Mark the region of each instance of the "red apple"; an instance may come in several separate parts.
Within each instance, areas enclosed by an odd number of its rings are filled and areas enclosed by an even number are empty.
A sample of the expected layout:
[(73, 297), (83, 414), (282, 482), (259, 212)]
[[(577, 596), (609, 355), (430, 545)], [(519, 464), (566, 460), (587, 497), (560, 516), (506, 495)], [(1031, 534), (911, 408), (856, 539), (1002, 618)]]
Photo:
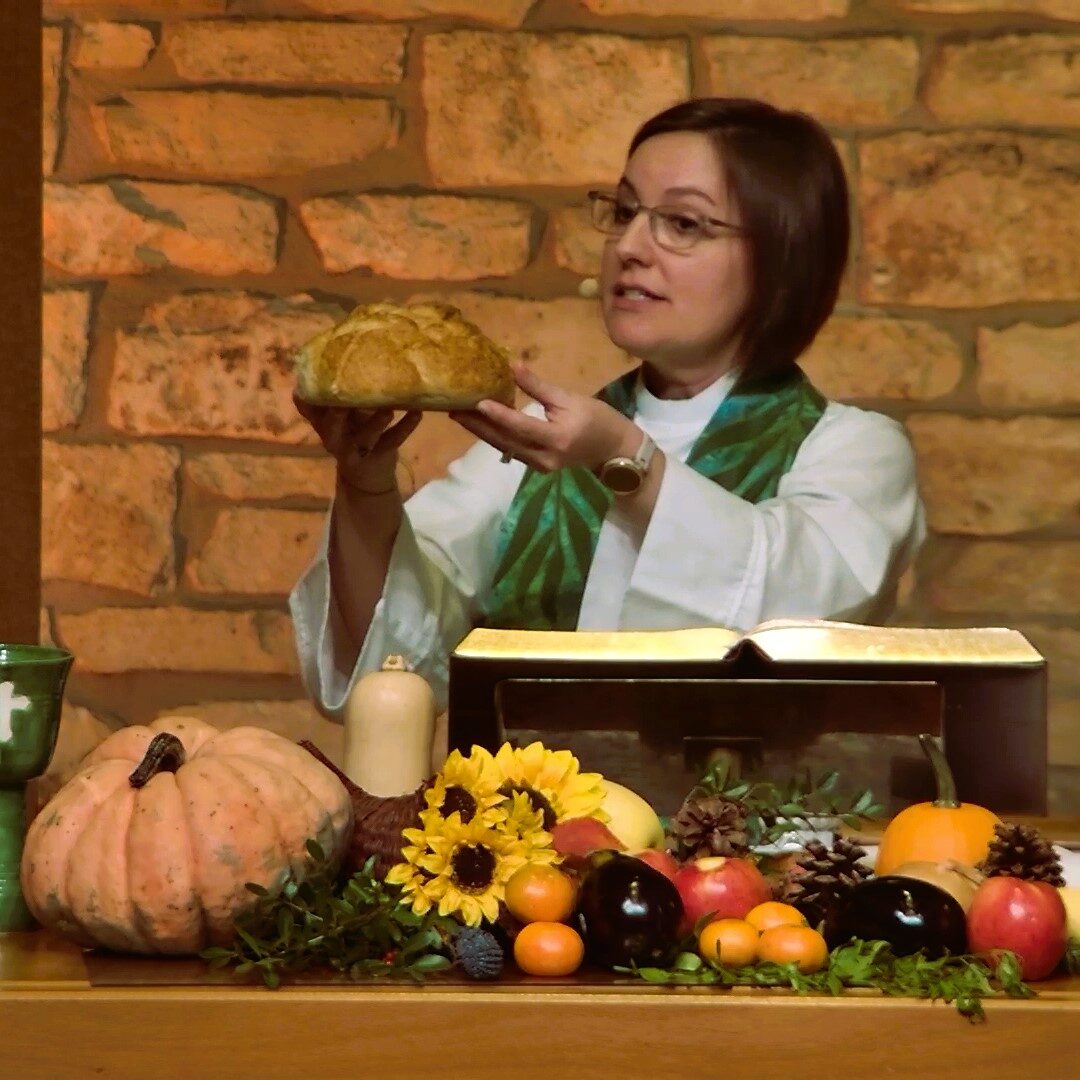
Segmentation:
[(690, 861), (678, 869), (674, 880), (683, 902), (687, 925), (693, 927), (701, 917), (711, 914), (717, 918), (742, 918), (755, 906), (771, 898), (771, 890), (766, 880), (754, 863), (742, 858), (708, 857)]
[(552, 827), (552, 846), (560, 855), (583, 857), (588, 855), (594, 851), (606, 849), (623, 850), (623, 845), (605, 824), (594, 818), (586, 817), (565, 819)]
[(680, 864), (670, 853), (657, 849), (647, 848), (630, 853), (657, 870), (674, 883)]
[(1012, 950), (1019, 958), (1023, 978), (1033, 980), (1043, 979), (1056, 968), (1065, 953), (1067, 941), (1065, 908), (1057, 889), (1045, 882), (1033, 882), (1005, 876), (990, 877), (978, 887), (967, 915), (968, 944), (972, 951)]

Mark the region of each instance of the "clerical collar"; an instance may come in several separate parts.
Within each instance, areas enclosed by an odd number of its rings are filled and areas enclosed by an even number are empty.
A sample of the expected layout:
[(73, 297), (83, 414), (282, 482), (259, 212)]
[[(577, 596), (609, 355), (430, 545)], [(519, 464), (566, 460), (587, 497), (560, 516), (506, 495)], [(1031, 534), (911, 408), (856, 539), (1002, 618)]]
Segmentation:
[(732, 389), (737, 375), (733, 370), (726, 373), (692, 397), (679, 399), (662, 399), (651, 393), (645, 385), (642, 370), (639, 369), (635, 390), (636, 413), (645, 419), (655, 419), (671, 422), (687, 422), (698, 421), (703, 424), (709, 420)]

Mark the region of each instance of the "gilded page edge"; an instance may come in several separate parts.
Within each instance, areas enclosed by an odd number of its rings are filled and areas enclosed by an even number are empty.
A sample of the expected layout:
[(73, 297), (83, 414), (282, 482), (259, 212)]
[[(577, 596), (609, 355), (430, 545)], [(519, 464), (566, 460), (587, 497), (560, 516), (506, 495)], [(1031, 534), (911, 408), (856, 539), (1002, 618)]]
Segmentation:
[[(743, 636), (723, 627), (649, 631), (548, 631), (477, 628), (470, 632), (453, 652), (456, 657), (472, 659), (525, 659), (571, 661), (654, 662), (722, 661), (730, 657), (738, 642), (748, 640), (773, 661), (890, 664), (928, 663), (1039, 666), (1046, 661), (1020, 632), (999, 627), (945, 628), (880, 627), (822, 621), (775, 620)], [(778, 649), (778, 635), (797, 640)]]

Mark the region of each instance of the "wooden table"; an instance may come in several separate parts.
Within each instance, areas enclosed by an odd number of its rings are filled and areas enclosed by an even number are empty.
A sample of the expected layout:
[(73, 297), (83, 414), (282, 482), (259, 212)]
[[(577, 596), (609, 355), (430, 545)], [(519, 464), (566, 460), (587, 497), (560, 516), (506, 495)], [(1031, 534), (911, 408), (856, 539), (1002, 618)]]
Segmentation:
[(611, 1075), (626, 1080), (723, 1076), (724, 1080), (829, 1077), (868, 1077), (1063, 1080), (1080, 1075), (1080, 979), (1063, 978), (1038, 984), (1036, 1000), (987, 1000), (987, 1023), (972, 1025), (951, 1006), (857, 992), (838, 998), (800, 996), (773, 990), (653, 987), (604, 975), (554, 982), (524, 977), (489, 984), (433, 980), (425, 985), (299, 985), (272, 991), (206, 969), (200, 960), (132, 959), (84, 953), (42, 931), (0, 936), (0, 1076), (14, 1080), (147, 1079), (208, 1080), (370, 1078), (444, 1080), (590, 1080)]

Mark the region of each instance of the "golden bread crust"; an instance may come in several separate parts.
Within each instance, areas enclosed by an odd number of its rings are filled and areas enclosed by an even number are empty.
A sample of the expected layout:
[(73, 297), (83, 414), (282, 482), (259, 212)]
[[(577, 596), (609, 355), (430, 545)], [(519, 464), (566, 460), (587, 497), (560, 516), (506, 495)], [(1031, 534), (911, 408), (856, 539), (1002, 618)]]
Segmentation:
[(300, 349), (296, 361), (297, 393), (302, 399), (315, 403), (361, 407), (440, 410), (469, 409), (487, 397), (513, 406), (515, 387), (507, 352), (494, 344), (454, 306), (429, 302), (405, 306), (384, 302), (356, 307), (342, 322), (315, 337)]

